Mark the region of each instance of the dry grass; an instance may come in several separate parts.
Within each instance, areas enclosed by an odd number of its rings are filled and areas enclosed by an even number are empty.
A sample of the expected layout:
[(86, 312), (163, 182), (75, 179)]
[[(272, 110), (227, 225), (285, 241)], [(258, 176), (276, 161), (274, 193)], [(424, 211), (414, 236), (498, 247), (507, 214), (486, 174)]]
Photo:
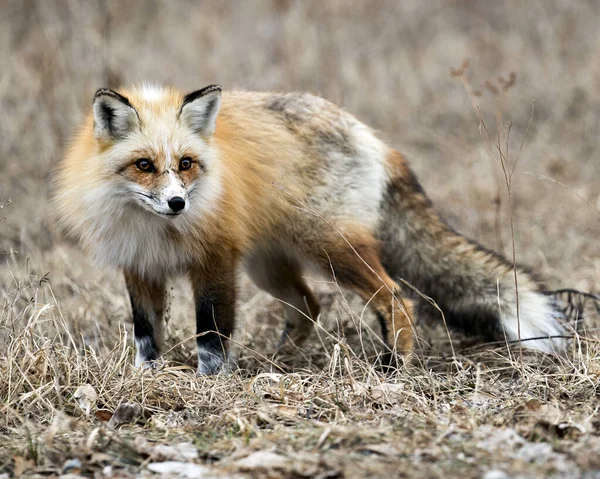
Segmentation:
[[(95, 268), (75, 249), (51, 239), (45, 219), (48, 175), (69, 135), (98, 87), (147, 80), (171, 83), (189, 90), (211, 83), (247, 89), (308, 90), (345, 106), (409, 156), (424, 186), (454, 227), (511, 257), (514, 251), (517, 261), (532, 266), (553, 287), (600, 291), (600, 162), (597, 139), (600, 116), (599, 10), (595, 1), (495, 2), (343, 1), (161, 2), (157, 1), (91, 2), (60, 0), (51, 2), (3, 1), (0, 22), (0, 286), (0, 474), (59, 474), (67, 460), (83, 475), (129, 477), (169, 459), (205, 465), (212, 476), (293, 477), (465, 477), (542, 476), (591, 477), (600, 467), (600, 431), (598, 389), (600, 346), (594, 341), (576, 341), (566, 358), (520, 353), (501, 344), (483, 347), (452, 332), (453, 350), (443, 328), (421, 324), (419, 355), (405, 370), (385, 376), (372, 366), (378, 340), (375, 325), (359, 301), (330, 282), (313, 279), (325, 309), (310, 346), (282, 363), (271, 358), (282, 322), (282, 306), (242, 279), (240, 319), (234, 350), (240, 369), (227, 377), (195, 377), (190, 292), (179, 280), (173, 283), (167, 329), (171, 348), (162, 367), (143, 373), (132, 367), (131, 328), (123, 281), (117, 272)], [(491, 141), (499, 137), (510, 171), (530, 120), (533, 98), (536, 110), (510, 183), (510, 205), (501, 163)], [(582, 327), (593, 334), (595, 306), (588, 301), (589, 319)], [(491, 136), (480, 136), (480, 110)], [(128, 418), (123, 403), (142, 406)]]

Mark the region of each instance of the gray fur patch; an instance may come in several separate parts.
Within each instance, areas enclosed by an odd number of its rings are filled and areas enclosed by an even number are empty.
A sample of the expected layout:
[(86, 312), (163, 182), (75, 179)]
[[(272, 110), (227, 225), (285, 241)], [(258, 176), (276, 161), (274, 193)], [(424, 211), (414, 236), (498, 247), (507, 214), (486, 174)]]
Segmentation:
[(347, 131), (341, 128), (334, 128), (326, 130), (315, 128), (314, 132), (315, 136), (315, 143), (319, 149), (326, 153), (332, 150), (339, 151), (348, 157), (350, 161), (360, 164), (360, 160), (354, 155), (357, 155), (357, 151)]
[(290, 132), (301, 137), (304, 141), (320, 153), (326, 154), (331, 151), (338, 151), (348, 156), (356, 155), (357, 151), (348, 128), (348, 118), (344, 113), (325, 100), (305, 93), (293, 93), (295, 94), (272, 95), (267, 98), (265, 107), (278, 114)]

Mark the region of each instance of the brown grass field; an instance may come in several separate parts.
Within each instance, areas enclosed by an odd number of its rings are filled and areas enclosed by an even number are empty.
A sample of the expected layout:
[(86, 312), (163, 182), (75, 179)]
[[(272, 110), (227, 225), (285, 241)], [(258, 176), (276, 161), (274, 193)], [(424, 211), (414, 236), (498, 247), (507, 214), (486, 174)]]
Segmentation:
[[(215, 82), (228, 89), (311, 91), (345, 107), (408, 156), (427, 192), (454, 228), (510, 257), (514, 251), (518, 262), (530, 266), (550, 287), (600, 292), (600, 3), (593, 1), (382, 1), (158, 1), (0, 0), (0, 477), (177, 477), (359, 478), (376, 477), (522, 477), (600, 477), (600, 350), (593, 327), (599, 318), (592, 301), (586, 301), (583, 328), (565, 357), (545, 356), (502, 344), (484, 345), (428, 322), (419, 325), (419, 347), (413, 363), (387, 376), (372, 365), (377, 326), (363, 304), (328, 278), (311, 278), (325, 307), (308, 347), (281, 361), (272, 359), (282, 322), (282, 305), (243, 279), (238, 307), (240, 320), (232, 355), (240, 367), (231, 374), (201, 379), (195, 375), (192, 306), (187, 284), (173, 281), (168, 318), (169, 350), (161, 367), (144, 373), (134, 368), (130, 310), (121, 274), (93, 266), (79, 251), (51, 236), (47, 219), (48, 180), (64, 146), (99, 87), (146, 81), (172, 84), (191, 91)], [(502, 165), (515, 168), (511, 183), (512, 215)]]

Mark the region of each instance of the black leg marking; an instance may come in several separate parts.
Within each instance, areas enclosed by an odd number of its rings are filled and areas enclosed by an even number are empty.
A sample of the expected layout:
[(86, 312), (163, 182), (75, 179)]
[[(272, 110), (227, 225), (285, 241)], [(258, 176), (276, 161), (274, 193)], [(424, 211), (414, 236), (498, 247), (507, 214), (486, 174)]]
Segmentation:
[(136, 306), (132, 296), (130, 295), (132, 306), (133, 316), (134, 334), (136, 349), (135, 365), (140, 366), (145, 362), (154, 360), (159, 357), (159, 353), (154, 334), (154, 328), (147, 315), (143, 310)]
[(378, 312), (376, 316), (380, 325), (382, 334), (382, 338), (384, 342), (384, 345), (382, 353), (380, 357), (380, 361), (382, 369), (387, 372), (388, 370), (392, 369), (397, 366), (395, 356), (393, 351), (391, 351), (391, 347), (388, 343), (386, 338), (388, 338), (388, 327), (385, 320), (384, 316)]
[(164, 280), (149, 281), (133, 273), (125, 271), (125, 277), (131, 305), (133, 318), (134, 334), (136, 349), (135, 365), (140, 366), (146, 362), (156, 360), (160, 355), (163, 333), (162, 319), (164, 310), (165, 298), (165, 284)]
[(196, 312), (197, 334), (198, 368), (199, 374), (209, 375), (218, 373), (224, 367), (227, 357), (228, 341), (233, 332), (235, 309), (235, 278), (232, 274), (226, 281), (222, 279), (216, 284), (195, 285), (197, 289), (196, 298)]

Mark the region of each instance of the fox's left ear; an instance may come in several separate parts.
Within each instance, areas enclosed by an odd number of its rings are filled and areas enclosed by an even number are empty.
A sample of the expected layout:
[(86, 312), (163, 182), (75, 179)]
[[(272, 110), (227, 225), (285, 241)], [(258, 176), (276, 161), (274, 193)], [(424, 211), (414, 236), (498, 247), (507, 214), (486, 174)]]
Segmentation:
[(98, 90), (95, 95), (93, 103), (94, 123), (94, 130), (96, 138), (105, 141), (112, 141), (119, 140), (123, 138), (134, 129), (139, 126), (139, 117), (137, 112), (126, 97), (109, 89), (104, 88)]
[(212, 85), (199, 90), (195, 91), (185, 96), (180, 110), (180, 118), (193, 130), (199, 134), (205, 136), (209, 136), (213, 134), (215, 130), (217, 115), (220, 107), (221, 99), (221, 87), (217, 85)]

